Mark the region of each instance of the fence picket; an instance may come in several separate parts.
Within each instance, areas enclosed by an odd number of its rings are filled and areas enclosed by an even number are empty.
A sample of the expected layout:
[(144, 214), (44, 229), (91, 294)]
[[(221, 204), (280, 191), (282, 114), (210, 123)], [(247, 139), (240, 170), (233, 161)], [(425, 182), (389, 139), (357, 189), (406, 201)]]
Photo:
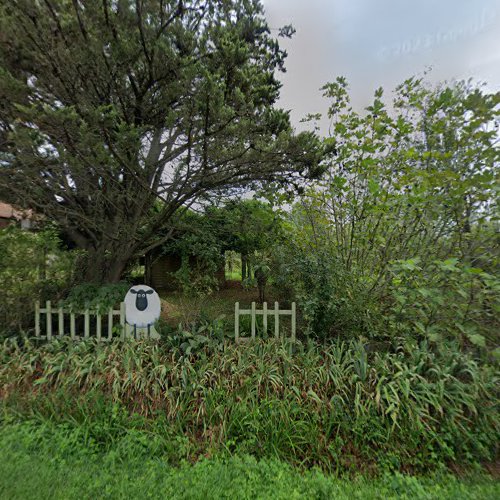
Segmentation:
[(58, 333), (61, 338), (64, 334), (64, 320), (63, 311), (62, 307), (59, 307), (58, 312)]
[(275, 318), (275, 337), (278, 338), (279, 338), (279, 305), (277, 301), (275, 301), (275, 306), (274, 310)]
[(51, 301), (46, 301), (46, 318), (47, 334), (47, 338), (49, 341), (52, 337), (52, 316), (51, 305)]
[(40, 337), (41, 333), (40, 332), (40, 302), (36, 300), (35, 305), (35, 335), (36, 337)]
[(292, 342), (295, 342), (296, 338), (296, 303), (292, 301), (292, 305), (291, 330), (291, 336)]
[(84, 314), (84, 337), (87, 338), (89, 337), (90, 331), (90, 311), (87, 309)]
[(255, 302), (252, 302), (251, 311), (251, 335), (252, 339), (255, 339), (256, 327), (256, 306)]
[(267, 334), (268, 323), (267, 318), (268, 314), (267, 307), (267, 302), (264, 302), (263, 305), (263, 334), (265, 338)]
[(74, 339), (76, 334), (75, 319), (75, 315), (72, 311), (70, 314), (70, 334), (72, 339)]
[(112, 338), (113, 320), (113, 311), (111, 307), (108, 312), (108, 340), (111, 340)]
[(239, 337), (239, 314), (240, 316), (239, 309), (239, 302), (236, 302), (235, 305), (235, 340), (238, 341)]

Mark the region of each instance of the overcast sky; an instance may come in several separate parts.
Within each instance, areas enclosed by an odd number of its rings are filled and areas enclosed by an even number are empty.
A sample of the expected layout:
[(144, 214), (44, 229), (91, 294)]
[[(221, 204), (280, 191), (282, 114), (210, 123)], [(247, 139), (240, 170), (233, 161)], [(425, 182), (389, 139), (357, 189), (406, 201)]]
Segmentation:
[(396, 85), (412, 75), (421, 75), (427, 67), (432, 67), (428, 80), (435, 81), (469, 78), (487, 82), (490, 90), (500, 90), (500, 0), (263, 0), (269, 25), (274, 29), (290, 23), (297, 29), (294, 38), (280, 42), (288, 53), (287, 72), (280, 77), (283, 83), (280, 106), (291, 110), (292, 122), (300, 129), (299, 120), (308, 113), (325, 112), (327, 101), (322, 98), (319, 88), (339, 75), (346, 76), (350, 84), (354, 107), (360, 110), (369, 104), (375, 88), (380, 86), (392, 91)]

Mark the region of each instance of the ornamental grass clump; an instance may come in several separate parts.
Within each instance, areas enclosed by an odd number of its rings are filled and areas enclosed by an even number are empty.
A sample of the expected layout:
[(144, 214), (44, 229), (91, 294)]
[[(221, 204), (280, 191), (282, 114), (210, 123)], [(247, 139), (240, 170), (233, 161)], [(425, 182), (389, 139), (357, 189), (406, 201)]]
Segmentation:
[(28, 341), (21, 343), (6, 342), (1, 350), (0, 386), (3, 411), (25, 418), (40, 417), (84, 427), (97, 443), (105, 447), (131, 429), (152, 434), (167, 449), (172, 461), (229, 453), (247, 453), (259, 457), (276, 457), (296, 465), (317, 466), (330, 471), (366, 469), (374, 472), (382, 469), (415, 470), (457, 462), (475, 462), (495, 459), (500, 433), (498, 418), (498, 369), (455, 351), (434, 352), (424, 345), (400, 348), (388, 353), (368, 354), (360, 343), (300, 347), (292, 355), (288, 346), (276, 341), (259, 341), (246, 345), (226, 344), (222, 351), (208, 347), (188, 356), (155, 343), (131, 341), (106, 344), (57, 340), (38, 347)]

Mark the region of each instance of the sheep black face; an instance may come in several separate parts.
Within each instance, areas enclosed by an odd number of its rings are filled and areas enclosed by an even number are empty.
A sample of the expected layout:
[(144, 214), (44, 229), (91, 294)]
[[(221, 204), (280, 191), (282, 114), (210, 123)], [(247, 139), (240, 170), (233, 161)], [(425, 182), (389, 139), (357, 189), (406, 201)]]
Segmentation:
[(148, 290), (146, 291), (141, 289), (137, 290), (130, 289), (130, 293), (135, 294), (136, 294), (136, 301), (135, 305), (138, 311), (144, 311), (148, 306), (148, 302), (147, 295), (153, 294), (153, 290)]

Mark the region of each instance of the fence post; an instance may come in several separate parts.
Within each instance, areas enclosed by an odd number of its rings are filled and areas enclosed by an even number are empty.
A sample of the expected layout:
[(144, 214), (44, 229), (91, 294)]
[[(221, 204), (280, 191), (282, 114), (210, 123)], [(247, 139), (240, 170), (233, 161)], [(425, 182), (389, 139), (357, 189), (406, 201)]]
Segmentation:
[(58, 333), (61, 338), (64, 334), (64, 323), (63, 308), (61, 307), (59, 307), (58, 312)]
[(268, 321), (267, 314), (268, 316), (267, 307), (267, 302), (264, 302), (263, 305), (263, 335), (265, 336), (267, 335)]
[(121, 338), (124, 339), (125, 339), (126, 334), (125, 329), (125, 304), (126, 303), (122, 302), (120, 304), (120, 318), (121, 334)]
[(108, 338), (110, 341), (112, 337), (113, 321), (113, 310), (110, 306), (108, 313)]
[(98, 312), (97, 311), (96, 318), (96, 332), (97, 340), (100, 341), (101, 339), (101, 314)]
[(296, 303), (292, 302), (291, 312), (292, 316), (291, 321), (291, 332), (292, 342), (295, 342), (296, 338)]
[(279, 338), (279, 305), (277, 301), (275, 301), (275, 312), (274, 310), (275, 318), (275, 337), (278, 338)]
[(255, 302), (252, 302), (251, 311), (251, 335), (252, 339), (255, 339), (256, 327), (256, 306)]
[(47, 335), (47, 340), (50, 340), (52, 337), (52, 318), (51, 305), (51, 301), (46, 301), (46, 315)]
[(90, 314), (88, 309), (86, 309), (84, 313), (84, 337), (87, 338), (89, 337), (90, 325)]
[(235, 305), (235, 340), (237, 341), (239, 338), (239, 302), (236, 302)]
[(40, 303), (41, 302), (37, 301), (35, 303), (35, 335), (36, 337), (40, 337)]
[(70, 334), (72, 339), (74, 339), (76, 334), (75, 320), (75, 316), (74, 312), (71, 312), (70, 315)]

